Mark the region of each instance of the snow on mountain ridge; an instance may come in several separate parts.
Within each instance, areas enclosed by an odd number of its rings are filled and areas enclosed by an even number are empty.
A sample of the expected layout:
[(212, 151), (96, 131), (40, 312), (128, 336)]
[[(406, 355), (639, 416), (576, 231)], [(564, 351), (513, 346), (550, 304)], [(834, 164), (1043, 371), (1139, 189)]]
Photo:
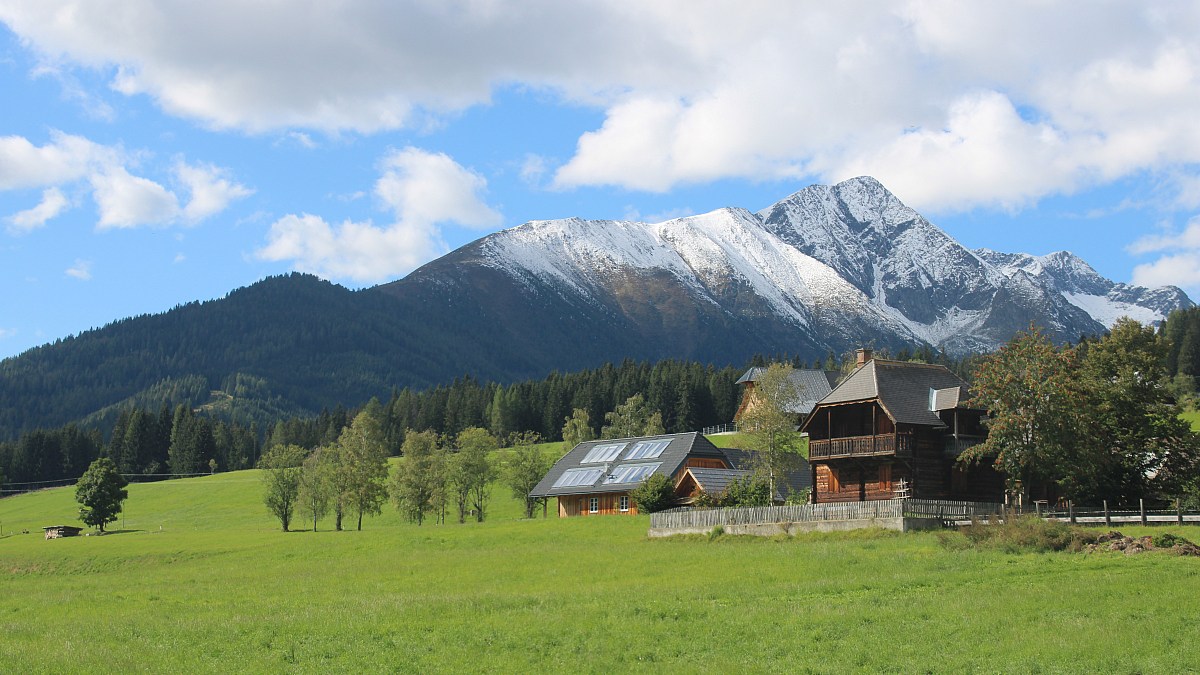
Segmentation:
[(483, 265), (503, 271), (533, 289), (535, 278), (561, 294), (577, 294), (597, 301), (612, 295), (615, 283), (628, 290), (638, 275), (674, 280), (694, 298), (735, 319), (766, 305), (778, 319), (807, 331), (815, 341), (855, 338), (870, 326), (897, 341), (950, 345), (958, 352), (994, 347), (1034, 320), (1049, 327), (1063, 340), (1097, 330), (1124, 314), (1146, 321), (1161, 320), (1171, 308), (1192, 304), (1178, 288), (1146, 289), (1117, 284), (1102, 277), (1083, 260), (1065, 251), (1039, 256), (968, 249), (899, 200), (875, 180), (863, 176), (832, 186), (810, 186), (755, 214), (735, 207), (656, 223), (570, 219), (531, 222), (491, 235), (478, 243)]

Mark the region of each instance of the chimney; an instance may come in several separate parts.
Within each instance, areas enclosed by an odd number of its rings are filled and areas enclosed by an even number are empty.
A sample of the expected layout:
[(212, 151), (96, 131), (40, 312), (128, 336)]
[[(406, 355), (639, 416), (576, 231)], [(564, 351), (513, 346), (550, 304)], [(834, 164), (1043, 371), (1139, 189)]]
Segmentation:
[(860, 367), (862, 366), (873, 358), (873, 351), (869, 348), (861, 348), (856, 351), (856, 367)]

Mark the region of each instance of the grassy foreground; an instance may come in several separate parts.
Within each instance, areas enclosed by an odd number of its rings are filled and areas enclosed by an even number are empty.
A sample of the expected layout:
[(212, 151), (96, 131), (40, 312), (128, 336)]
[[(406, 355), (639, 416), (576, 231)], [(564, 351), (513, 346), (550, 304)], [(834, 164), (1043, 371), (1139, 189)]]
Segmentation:
[[(935, 535), (864, 532), (776, 540), (739, 538), (648, 540), (646, 516), (519, 521), (519, 506), (497, 487), (492, 517), (486, 524), (416, 526), (402, 522), (391, 507), (356, 531), (280, 532), (261, 504), (257, 472), (244, 471), (201, 478), (131, 486), (126, 518), (110, 536), (44, 541), (41, 526), (74, 521), (73, 489), (59, 489), (0, 500), (0, 523), (5, 533), (30, 529), (0, 540), (0, 672), (160, 672), (492, 671), (507, 672), (623, 671), (790, 672), (1182, 672), (1200, 665), (1194, 600), (1200, 596), (1200, 560), (1156, 554), (1007, 554), (974, 550), (944, 551)], [(1200, 540), (1196, 527), (1156, 529)]]

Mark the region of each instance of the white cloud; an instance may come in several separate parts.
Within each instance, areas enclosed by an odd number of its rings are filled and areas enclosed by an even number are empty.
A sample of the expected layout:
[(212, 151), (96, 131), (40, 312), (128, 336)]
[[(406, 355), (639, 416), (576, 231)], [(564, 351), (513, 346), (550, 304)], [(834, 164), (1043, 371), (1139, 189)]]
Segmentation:
[(179, 161), (173, 169), (177, 179), (185, 185), (191, 196), (182, 214), (186, 221), (194, 223), (225, 210), (232, 201), (249, 196), (253, 191), (242, 185), (230, 181), (223, 169), (210, 165), (190, 165)]
[(1132, 277), (1133, 284), (1151, 287), (1170, 285), (1178, 286), (1192, 294), (1200, 291), (1200, 216), (1191, 219), (1182, 231), (1166, 231), (1160, 234), (1141, 237), (1126, 248), (1129, 252), (1135, 254), (1161, 253), (1156, 260), (1135, 266)]
[(92, 279), (91, 267), (92, 269), (92, 261), (77, 259), (74, 264), (65, 271), (65, 275), (81, 280), (86, 281)]
[(428, 152), (411, 147), (388, 153), (380, 163), (382, 174), (374, 186), (375, 195), (394, 216), (393, 222), (382, 227), (366, 222), (347, 221), (334, 225), (319, 216), (307, 214), (285, 216), (271, 225), (267, 237), (267, 244), (255, 253), (262, 260), (291, 261), (295, 269), (329, 278), (350, 279), (359, 282), (377, 282), (408, 272), (444, 251), (439, 225), (449, 223), (470, 227), (495, 227), (503, 221), (500, 214), (481, 200), (487, 183), (481, 176), (461, 166), (445, 154)]
[(539, 185), (548, 168), (548, 164), (547, 159), (539, 155), (530, 153), (526, 155), (521, 164), (519, 174), (522, 181), (529, 185), (534, 186)]
[(0, 339), (12, 337), (18, 334), (17, 329), (13, 328), (4, 328), (0, 327)]
[(99, 166), (117, 164), (119, 154), (117, 150), (96, 144), (85, 138), (52, 130), (50, 142), (42, 146), (36, 146), (27, 139), (20, 136), (0, 136), (0, 190), (11, 190), (46, 187), (74, 181), (84, 177)]
[(180, 209), (178, 196), (159, 182), (130, 174), (128, 168), (133, 162), (121, 148), (101, 145), (82, 137), (51, 130), (49, 143), (38, 146), (22, 136), (0, 137), (0, 192), (43, 187), (42, 199), (36, 207), (7, 216), (8, 232), (17, 234), (38, 228), (73, 205), (63, 192), (63, 188), (78, 184), (87, 186), (98, 208), (97, 229), (137, 227), (143, 225), (165, 225), (177, 222), (195, 223), (225, 210), (231, 202), (251, 195), (254, 191), (231, 180), (224, 169), (208, 164), (191, 165), (180, 159), (172, 167), (171, 176), (190, 195), (186, 207)]
[(486, 188), (486, 180), (478, 174), (463, 167), (444, 153), (432, 153), (411, 147), (389, 152), (380, 163), (383, 173), (374, 186), (375, 193), (396, 215), (399, 222), (420, 224), (425, 226), (448, 222), (476, 228), (488, 228), (498, 226), (502, 221), (502, 216), (482, 201), (481, 194)]
[(167, 225), (181, 213), (176, 196), (159, 184), (148, 179), (131, 175), (122, 167), (112, 167), (103, 173), (94, 175), (90, 178), (93, 193), (99, 212), (98, 229), (138, 227), (144, 225)]
[(1129, 246), (1128, 250), (1132, 253), (1138, 254), (1165, 251), (1176, 249), (1188, 249), (1200, 251), (1200, 217), (1191, 220), (1182, 232), (1170, 232), (1142, 237)]
[(1200, 251), (1192, 251), (1164, 256), (1152, 262), (1135, 266), (1131, 281), (1136, 285), (1155, 287), (1173, 285), (1188, 290), (1200, 289)]
[(41, 201), (33, 208), (19, 212), (7, 218), (10, 224), (8, 228), (9, 232), (18, 234), (28, 232), (41, 227), (49, 220), (59, 215), (69, 206), (69, 201), (58, 187), (51, 187), (43, 191)]
[(112, 87), (125, 95), (146, 95), (166, 111), (213, 127), (303, 134), (303, 130), (374, 132), (419, 124), (488, 100), (497, 87), (521, 87), (558, 100), (603, 108), (605, 121), (578, 138), (576, 152), (553, 176), (558, 188), (606, 184), (651, 191), (731, 177), (763, 179), (810, 176), (832, 181), (856, 173), (874, 174), (919, 209), (1021, 208), (1045, 196), (1077, 190), (1134, 174), (1200, 162), (1200, 11), (1186, 3), (1096, 2), (1084, 11), (1074, 4), (1024, 0), (982, 5), (951, 0), (817, 3), (671, 0), (628, 4), (596, 0), (356, 3), (247, 3), (231, 0), (191, 3), (0, 0), (0, 20), (56, 67), (70, 63), (112, 74)]

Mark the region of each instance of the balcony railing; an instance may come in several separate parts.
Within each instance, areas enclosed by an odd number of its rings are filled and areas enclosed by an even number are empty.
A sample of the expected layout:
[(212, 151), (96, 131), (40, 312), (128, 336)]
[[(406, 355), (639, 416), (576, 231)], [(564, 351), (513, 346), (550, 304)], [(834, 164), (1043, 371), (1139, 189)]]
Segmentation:
[(944, 449), (947, 456), (956, 458), (963, 452), (983, 442), (986, 437), (978, 436), (961, 436), (958, 438), (946, 437)]
[(820, 459), (863, 456), (898, 455), (911, 455), (914, 442), (912, 434), (887, 434), (847, 437), (824, 440), (809, 439), (809, 459)]

